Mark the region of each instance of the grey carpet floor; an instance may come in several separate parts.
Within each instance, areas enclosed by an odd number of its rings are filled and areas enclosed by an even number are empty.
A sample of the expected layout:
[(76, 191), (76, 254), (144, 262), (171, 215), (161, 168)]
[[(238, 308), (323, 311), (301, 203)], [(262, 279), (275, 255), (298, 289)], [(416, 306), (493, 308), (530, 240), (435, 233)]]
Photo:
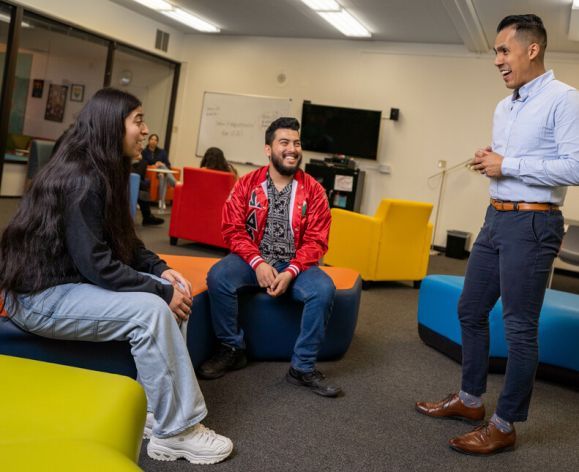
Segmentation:
[[(579, 471), (579, 392), (554, 384), (536, 381), (529, 422), (517, 424), (519, 443), (514, 452), (483, 458), (462, 455), (448, 449), (448, 438), (471, 430), (469, 425), (453, 421), (435, 420), (416, 414), (413, 402), (424, 399), (439, 399), (458, 388), (460, 380), (460, 365), (422, 343), (417, 334), (416, 315), (418, 291), (403, 283), (375, 284), (363, 292), (358, 324), (352, 345), (344, 358), (333, 362), (320, 363), (319, 368), (345, 391), (345, 396), (335, 399), (322, 398), (286, 383), (284, 379), (288, 364), (275, 362), (257, 362), (217, 380), (200, 382), (209, 410), (204, 424), (233, 439), (235, 451), (227, 461), (210, 467), (216, 471), (288, 471), (420, 471), (489, 470), (493, 468), (538, 471)], [(168, 244), (167, 229), (166, 225), (156, 228), (139, 228), (139, 233), (149, 247), (158, 252), (220, 257), (224, 252), (182, 242), (176, 248)], [(147, 457), (145, 440), (139, 465), (149, 472), (199, 470), (208, 466), (193, 466), (183, 461), (168, 463), (154, 461)], [(429, 272), (464, 275), (466, 261), (437, 256), (431, 258)], [(489, 413), (493, 411), (504, 376), (491, 374), (485, 401)], [(553, 288), (579, 293), (579, 279), (556, 273)]]
[[(413, 404), (417, 400), (436, 400), (457, 389), (460, 381), (460, 365), (423, 344), (417, 335), (416, 314), (418, 291), (403, 283), (386, 283), (375, 285), (363, 292), (357, 328), (351, 347), (343, 359), (319, 364), (319, 368), (345, 391), (345, 396), (335, 399), (322, 398), (284, 382), (287, 363), (257, 362), (217, 380), (200, 382), (209, 410), (204, 424), (233, 439), (235, 451), (224, 463), (212, 466), (194, 466), (184, 461), (160, 462), (147, 458), (144, 440), (139, 465), (148, 472), (203, 470), (256, 472), (327, 471), (485, 471), (490, 470), (579, 471), (579, 392), (540, 380), (536, 382), (529, 422), (516, 424), (519, 440), (515, 451), (486, 458), (465, 456), (450, 450), (447, 445), (448, 438), (468, 431), (471, 426), (455, 421), (436, 420), (416, 414)], [(148, 247), (160, 253), (220, 257), (225, 252), (182, 242), (177, 247), (168, 245), (168, 223), (159, 227), (136, 227)], [(436, 256), (430, 259), (429, 273), (464, 274), (465, 261)], [(493, 411), (503, 379), (502, 375), (492, 374), (489, 378), (485, 403), (489, 413)], [(556, 274), (552, 288), (579, 293), (579, 278)], [(3, 225), (15, 206), (14, 201), (2, 199), (0, 217)]]

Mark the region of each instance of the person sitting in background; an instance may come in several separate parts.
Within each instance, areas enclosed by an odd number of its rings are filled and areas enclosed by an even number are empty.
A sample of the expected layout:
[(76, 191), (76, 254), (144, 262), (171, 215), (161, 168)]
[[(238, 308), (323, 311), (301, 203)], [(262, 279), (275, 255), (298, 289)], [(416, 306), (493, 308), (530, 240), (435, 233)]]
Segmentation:
[(222, 150), (216, 147), (211, 147), (206, 150), (204, 155), (200, 164), (200, 168), (205, 168), (227, 172), (233, 173), (235, 176), (236, 181), (238, 177), (238, 173), (234, 166), (229, 163), (226, 159)]
[[(146, 164), (162, 169), (171, 169), (171, 164), (168, 158), (166, 151), (158, 146), (159, 138), (157, 134), (151, 134), (148, 139), (147, 147), (142, 151), (142, 157)], [(158, 196), (160, 207), (164, 208), (165, 197), (167, 188), (167, 184), (174, 188), (176, 182), (175, 177), (169, 173), (167, 174), (159, 174), (159, 187)]]
[(152, 215), (149, 195), (150, 185), (150, 181), (146, 177), (147, 164), (140, 154), (132, 160), (132, 172), (137, 173), (140, 177), (138, 204), (143, 217), (142, 222), (143, 226), (156, 225), (164, 224), (164, 219), (156, 217)]

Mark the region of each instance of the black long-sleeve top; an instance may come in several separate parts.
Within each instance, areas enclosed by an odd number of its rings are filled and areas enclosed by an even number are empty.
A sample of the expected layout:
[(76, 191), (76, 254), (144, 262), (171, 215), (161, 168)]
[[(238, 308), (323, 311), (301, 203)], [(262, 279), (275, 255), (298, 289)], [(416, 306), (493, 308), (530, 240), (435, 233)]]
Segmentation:
[[(163, 284), (139, 272), (149, 273), (159, 276), (170, 267), (139, 241), (133, 263), (129, 266), (115, 258), (104, 236), (104, 196), (95, 183), (80, 201), (72, 197), (67, 205), (64, 218), (66, 247), (61, 266), (64, 271), (58, 276), (47, 276), (46, 288), (60, 284), (81, 282), (93, 284), (109, 290), (123, 292), (148, 292), (158, 295), (169, 304), (173, 295), (173, 287), (168, 284)], [(24, 288), (23, 292), (29, 291)]]
[(146, 177), (146, 173), (148, 164), (145, 160), (141, 158), (132, 162), (131, 171), (138, 174), (141, 178), (139, 188), (140, 191), (148, 191), (150, 188), (150, 181)]
[(167, 168), (171, 168), (171, 164), (168, 157), (167, 152), (163, 149), (158, 147), (153, 151), (149, 150), (148, 145), (142, 152), (142, 156), (144, 161), (149, 165), (153, 165), (157, 162), (162, 162)]

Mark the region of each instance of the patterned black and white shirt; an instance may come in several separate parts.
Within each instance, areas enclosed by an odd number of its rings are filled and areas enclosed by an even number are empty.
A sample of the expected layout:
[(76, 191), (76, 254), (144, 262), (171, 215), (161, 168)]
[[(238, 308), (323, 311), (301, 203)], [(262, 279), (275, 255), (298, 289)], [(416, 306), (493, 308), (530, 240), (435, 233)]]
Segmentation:
[(292, 183), (288, 184), (285, 188), (280, 191), (277, 190), (271, 178), (268, 173), (267, 180), (268, 213), (263, 236), (259, 247), (262, 256), (268, 264), (273, 265), (279, 262), (288, 262), (295, 257), (295, 245), (290, 223), (291, 199)]

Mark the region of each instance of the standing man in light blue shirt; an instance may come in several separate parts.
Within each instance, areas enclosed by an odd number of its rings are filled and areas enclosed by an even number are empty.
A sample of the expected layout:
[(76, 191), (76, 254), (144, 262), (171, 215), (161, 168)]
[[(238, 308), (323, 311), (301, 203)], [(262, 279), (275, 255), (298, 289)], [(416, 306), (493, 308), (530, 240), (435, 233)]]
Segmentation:
[(496, 409), (490, 420), (469, 433), (450, 439), (449, 446), (462, 453), (485, 455), (512, 449), (517, 441), (513, 422), (526, 421), (538, 360), (538, 330), (539, 316), (552, 264), (561, 244), (563, 233), (563, 218), (559, 207), (563, 204), (567, 186), (579, 184), (579, 91), (554, 79), (553, 71), (545, 71), (544, 56), (547, 43), (547, 35), (541, 19), (534, 14), (508, 16), (499, 23), (495, 45), (495, 63), (506, 85), (514, 93), (498, 104), (494, 114), (492, 146), (476, 151), (472, 167), (490, 180), (491, 203), (487, 210), (484, 225), (474, 245), (468, 262), (464, 287), (458, 306), (462, 335), (462, 389), (439, 402), (417, 402), (416, 410), (428, 416), (453, 418), (475, 422), (484, 420), (485, 411), (481, 396), (485, 393), (488, 368), (489, 340), (488, 315), (498, 298), (502, 297), (505, 332), (508, 348), (508, 358), (504, 384)]

